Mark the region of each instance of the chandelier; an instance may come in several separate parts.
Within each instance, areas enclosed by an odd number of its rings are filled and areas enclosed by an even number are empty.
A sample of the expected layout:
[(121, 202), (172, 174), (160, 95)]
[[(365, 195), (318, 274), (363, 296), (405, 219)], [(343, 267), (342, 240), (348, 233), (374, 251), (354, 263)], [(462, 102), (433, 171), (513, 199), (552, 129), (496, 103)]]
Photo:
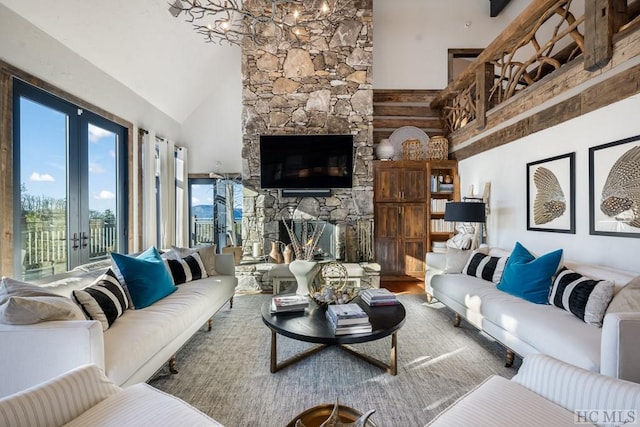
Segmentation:
[(331, 21), (332, 17), (338, 16), (345, 7), (345, 0), (317, 0), (304, 2), (299, 0), (214, 0), (175, 0), (169, 7), (170, 12), (175, 18), (184, 13), (186, 21), (193, 23), (194, 30), (205, 37), (205, 41), (220, 44), (224, 43), (240, 45), (244, 39), (249, 39), (258, 45), (264, 45), (274, 39), (288, 39), (299, 42), (301, 38), (308, 34), (308, 26), (313, 22)]

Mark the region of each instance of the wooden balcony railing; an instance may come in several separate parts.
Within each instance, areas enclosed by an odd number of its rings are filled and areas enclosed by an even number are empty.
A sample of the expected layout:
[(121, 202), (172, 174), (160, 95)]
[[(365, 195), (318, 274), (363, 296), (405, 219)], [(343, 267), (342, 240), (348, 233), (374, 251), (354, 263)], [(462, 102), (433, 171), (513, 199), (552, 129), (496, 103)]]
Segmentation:
[[(574, 73), (569, 80), (546, 87), (544, 94), (533, 92), (543, 79), (546, 83), (563, 70), (577, 63), (583, 64), (580, 70), (588, 72), (596, 72), (611, 64), (615, 40), (623, 32), (630, 32), (640, 27), (640, 1), (614, 0), (538, 0), (531, 3), (456, 79), (435, 98), (431, 104), (432, 109), (439, 109), (445, 125), (445, 132), (453, 141), (452, 147), (502, 122), (514, 117), (560, 93), (587, 80), (590, 76), (578, 76)], [(631, 47), (625, 46), (627, 58), (638, 55), (640, 43), (633, 42)], [(489, 123), (489, 116), (505, 106), (512, 107), (509, 112), (498, 115)]]

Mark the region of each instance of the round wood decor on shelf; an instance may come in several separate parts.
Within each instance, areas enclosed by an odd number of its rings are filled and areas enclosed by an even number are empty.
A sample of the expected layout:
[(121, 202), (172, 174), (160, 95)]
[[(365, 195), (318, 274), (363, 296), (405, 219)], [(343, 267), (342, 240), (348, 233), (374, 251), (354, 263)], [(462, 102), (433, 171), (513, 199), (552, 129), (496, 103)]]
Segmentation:
[(424, 154), (422, 142), (418, 139), (407, 139), (402, 143), (403, 155), (403, 160), (424, 160)]
[(430, 138), (427, 147), (427, 160), (448, 160), (448, 149), (449, 143), (448, 139), (442, 136), (435, 136)]

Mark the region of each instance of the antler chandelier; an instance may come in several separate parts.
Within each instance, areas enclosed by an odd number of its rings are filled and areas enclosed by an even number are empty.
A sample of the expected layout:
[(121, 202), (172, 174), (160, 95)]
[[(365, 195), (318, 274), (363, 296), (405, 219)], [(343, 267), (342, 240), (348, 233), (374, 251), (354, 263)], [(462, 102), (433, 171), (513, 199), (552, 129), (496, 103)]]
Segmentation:
[(300, 0), (246, 0), (242, 2), (237, 0), (175, 0), (170, 6), (169, 11), (175, 18), (184, 13), (186, 21), (193, 23), (194, 30), (205, 37), (206, 41), (220, 44), (225, 43), (240, 45), (246, 37), (258, 45), (264, 45), (274, 38), (284, 38), (288, 37), (299, 42), (301, 36), (307, 33), (307, 26), (312, 22), (319, 22), (338, 14), (342, 6), (338, 6), (345, 0), (317, 0), (304, 2)]

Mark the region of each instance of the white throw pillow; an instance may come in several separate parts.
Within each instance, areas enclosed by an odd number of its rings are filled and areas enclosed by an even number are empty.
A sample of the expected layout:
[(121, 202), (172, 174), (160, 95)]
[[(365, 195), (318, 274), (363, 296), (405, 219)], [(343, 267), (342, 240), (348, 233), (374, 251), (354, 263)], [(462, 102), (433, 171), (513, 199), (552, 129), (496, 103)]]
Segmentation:
[(86, 320), (82, 310), (67, 297), (48, 292), (36, 285), (18, 281), (4, 276), (0, 285), (0, 323), (21, 325), (38, 323), (46, 321), (61, 320)]
[(605, 313), (635, 312), (640, 312), (640, 276), (633, 279), (616, 294), (611, 301)]
[(446, 253), (446, 261), (445, 266), (444, 273), (455, 274), (463, 273), (462, 271), (469, 259), (469, 258), (473, 251), (469, 250), (465, 250), (453, 248), (449, 247)]

